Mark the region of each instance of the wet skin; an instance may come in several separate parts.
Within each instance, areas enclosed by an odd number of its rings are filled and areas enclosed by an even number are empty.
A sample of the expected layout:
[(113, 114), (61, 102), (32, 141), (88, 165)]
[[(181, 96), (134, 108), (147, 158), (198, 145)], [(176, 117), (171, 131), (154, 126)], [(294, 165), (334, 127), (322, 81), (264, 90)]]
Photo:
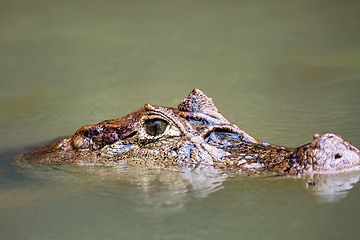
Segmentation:
[(360, 163), (360, 151), (351, 144), (335, 134), (314, 135), (314, 141), (310, 143), (297, 148), (290, 148), (272, 145), (255, 139), (222, 116), (211, 99), (198, 89), (194, 89), (186, 98), (181, 101), (177, 109), (158, 106), (153, 106), (149, 104), (123, 118), (106, 120), (95, 125), (90, 125), (82, 127), (72, 136), (56, 142), (48, 146), (36, 149), (17, 157), (16, 162), (35, 162), (44, 164), (59, 163), (98, 164), (117, 164), (140, 165), (151, 167), (157, 167), (172, 168), (187, 167), (195, 169), (220, 169), (227, 172), (246, 173), (275, 173), (284, 174), (319, 173), (334, 173), (359, 169)]

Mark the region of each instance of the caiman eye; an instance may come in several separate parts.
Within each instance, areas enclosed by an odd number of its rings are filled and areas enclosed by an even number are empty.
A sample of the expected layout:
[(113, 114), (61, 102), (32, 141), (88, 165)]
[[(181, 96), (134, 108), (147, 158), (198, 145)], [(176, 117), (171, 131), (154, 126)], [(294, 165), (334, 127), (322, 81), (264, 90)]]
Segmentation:
[(144, 126), (147, 133), (148, 134), (152, 136), (156, 136), (161, 134), (164, 133), (168, 125), (169, 124), (165, 121), (161, 119), (150, 119), (145, 121)]

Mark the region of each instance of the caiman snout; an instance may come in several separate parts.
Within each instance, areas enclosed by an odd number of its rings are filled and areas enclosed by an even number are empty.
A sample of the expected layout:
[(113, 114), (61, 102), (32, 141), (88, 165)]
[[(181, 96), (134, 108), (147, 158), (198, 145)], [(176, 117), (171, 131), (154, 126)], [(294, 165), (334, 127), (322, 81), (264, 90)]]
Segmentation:
[(321, 173), (327, 173), (340, 172), (352, 170), (360, 169), (360, 151), (354, 146), (350, 143), (346, 141), (339, 136), (334, 134), (327, 133), (322, 136), (318, 135), (319, 134), (314, 135), (314, 141), (307, 146), (306, 155), (307, 160), (312, 161), (312, 167), (314, 172)]

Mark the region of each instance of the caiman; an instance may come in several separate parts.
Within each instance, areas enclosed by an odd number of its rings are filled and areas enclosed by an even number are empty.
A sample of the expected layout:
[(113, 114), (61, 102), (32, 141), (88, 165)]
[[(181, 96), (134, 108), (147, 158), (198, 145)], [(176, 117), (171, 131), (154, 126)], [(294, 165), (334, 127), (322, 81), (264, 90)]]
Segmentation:
[(337, 135), (328, 133), (324, 135), (314, 135), (312, 142), (296, 148), (292, 148), (273, 145), (256, 139), (230, 122), (222, 116), (211, 99), (198, 89), (194, 89), (186, 98), (181, 101), (177, 108), (171, 108), (147, 104), (137, 111), (133, 112), (122, 118), (106, 120), (94, 125), (83, 126), (72, 136), (18, 156), (17, 161), (29, 161), (44, 164), (52, 164), (65, 163), (110, 165), (115, 164), (140, 165), (149, 167), (172, 168), (184, 167), (194, 169), (210, 168), (219, 169), (226, 172), (249, 173), (299, 174), (308, 173), (334, 173), (359, 169), (360, 163), (360, 151), (354, 146)]

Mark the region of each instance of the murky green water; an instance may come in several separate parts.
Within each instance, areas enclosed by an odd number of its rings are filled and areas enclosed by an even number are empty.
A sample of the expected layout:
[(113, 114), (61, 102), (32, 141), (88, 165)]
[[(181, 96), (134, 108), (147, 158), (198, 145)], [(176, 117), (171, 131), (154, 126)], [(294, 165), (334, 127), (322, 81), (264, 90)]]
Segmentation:
[[(155, 171), (132, 168), (84, 168), (65, 166), (44, 167), (22, 170), (11, 165), (12, 157), (21, 152), (46, 143), (57, 137), (70, 135), (83, 125), (96, 123), (106, 119), (121, 117), (147, 103), (175, 107), (194, 87), (199, 88), (212, 98), (223, 115), (256, 138), (276, 144), (294, 147), (310, 142), (314, 133), (335, 132), (360, 148), (360, 5), (357, 1), (239, 1), (28, 1), (15, 0), (0, 3), (0, 135), (0, 239), (354, 239), (359, 235), (360, 193), (360, 172), (323, 178), (229, 177), (222, 174)], [(317, 185), (307, 184), (315, 180)]]

